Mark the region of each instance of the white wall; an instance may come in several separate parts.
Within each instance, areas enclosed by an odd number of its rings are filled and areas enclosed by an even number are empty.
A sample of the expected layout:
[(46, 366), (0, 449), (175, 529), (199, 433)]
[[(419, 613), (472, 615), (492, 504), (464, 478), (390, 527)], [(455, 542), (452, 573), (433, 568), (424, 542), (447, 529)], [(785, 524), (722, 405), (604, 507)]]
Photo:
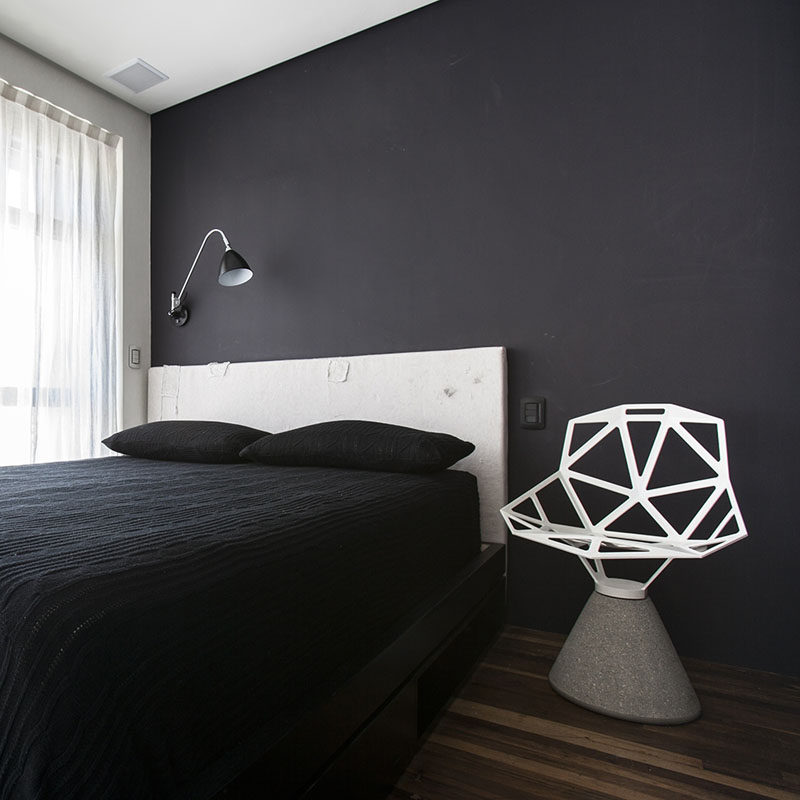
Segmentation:
[(126, 359), (122, 366), (123, 417), (120, 425), (127, 427), (145, 421), (147, 397), (147, 371), (150, 361), (150, 119), (148, 115), (12, 41), (0, 34), (0, 77), (17, 87), (24, 89), (106, 129), (123, 137), (123, 286), (122, 331), (123, 353), (132, 344), (142, 349), (142, 367), (137, 370), (129, 369)]

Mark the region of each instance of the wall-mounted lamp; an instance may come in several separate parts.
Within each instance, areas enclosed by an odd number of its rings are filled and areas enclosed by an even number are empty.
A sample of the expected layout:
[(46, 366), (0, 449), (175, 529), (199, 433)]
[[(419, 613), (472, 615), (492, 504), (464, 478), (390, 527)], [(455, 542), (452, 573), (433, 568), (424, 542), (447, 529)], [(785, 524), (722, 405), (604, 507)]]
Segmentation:
[(231, 248), (228, 240), (223, 231), (219, 229), (212, 229), (206, 235), (197, 253), (184, 283), (179, 293), (172, 292), (169, 315), (177, 327), (185, 324), (189, 317), (189, 311), (184, 302), (184, 294), (190, 278), (209, 237), (214, 233), (219, 233), (226, 247), (220, 263), (218, 281), (223, 286), (236, 286), (247, 282), (253, 275), (252, 270), (242, 256)]

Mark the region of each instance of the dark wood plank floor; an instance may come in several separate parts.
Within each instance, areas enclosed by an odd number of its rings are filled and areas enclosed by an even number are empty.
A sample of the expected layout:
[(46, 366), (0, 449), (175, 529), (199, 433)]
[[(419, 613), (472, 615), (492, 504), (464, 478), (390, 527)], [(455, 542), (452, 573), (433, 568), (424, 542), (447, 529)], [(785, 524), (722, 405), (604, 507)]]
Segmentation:
[(564, 637), (520, 628), (508, 627), (440, 718), (388, 800), (576, 800), (580, 798), (642, 800), (649, 798), (708, 800), (716, 798), (800, 798), (800, 680), (765, 673), (686, 660), (685, 664), (704, 710), (701, 719), (684, 726), (643, 725), (612, 719), (580, 708), (552, 692), (546, 678)]

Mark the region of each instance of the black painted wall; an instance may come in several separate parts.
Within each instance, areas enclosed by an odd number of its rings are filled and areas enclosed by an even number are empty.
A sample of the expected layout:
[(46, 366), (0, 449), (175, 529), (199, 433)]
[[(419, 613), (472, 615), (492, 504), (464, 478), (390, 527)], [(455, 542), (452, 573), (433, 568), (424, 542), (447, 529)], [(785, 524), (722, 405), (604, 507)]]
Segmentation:
[[(733, 480), (751, 537), (701, 562), (671, 564), (651, 593), (681, 654), (800, 674), (797, 495), (800, 197), (800, 3), (785, 1), (595, 0), (442, 0), (432, 6), (153, 116), (153, 364), (286, 358), (490, 345), (509, 347), (510, 493), (515, 496), (555, 469), (567, 419), (621, 402), (673, 402), (724, 417), (727, 423)], [(510, 557), (510, 618), (517, 624), (568, 631), (591, 589), (590, 579), (571, 557), (512, 537)], [(249, 285), (229, 290), (216, 286), (214, 265), (221, 245), (213, 241), (190, 285), (191, 321), (184, 329), (172, 328), (166, 314), (171, 290), (179, 288), (204, 233), (220, 226), (257, 271)], [(548, 429), (526, 432), (515, 424), (520, 396), (547, 396)]]

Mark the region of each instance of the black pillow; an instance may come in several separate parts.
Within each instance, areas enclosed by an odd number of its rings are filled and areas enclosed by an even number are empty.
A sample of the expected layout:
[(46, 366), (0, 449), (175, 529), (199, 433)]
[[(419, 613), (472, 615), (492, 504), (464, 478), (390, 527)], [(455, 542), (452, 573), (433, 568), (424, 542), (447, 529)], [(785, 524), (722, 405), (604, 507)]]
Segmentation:
[(244, 458), (273, 465), (345, 467), (381, 471), (424, 473), (443, 470), (474, 451), (474, 445), (449, 434), (429, 432), (385, 423), (359, 420), (346, 420), (319, 423), (264, 437), (244, 448), (241, 453)]
[(266, 432), (238, 424), (214, 421), (171, 420), (152, 422), (129, 428), (112, 435), (103, 440), (103, 444), (115, 452), (142, 458), (203, 463), (230, 463), (242, 461), (239, 452), (251, 443), (270, 434)]

